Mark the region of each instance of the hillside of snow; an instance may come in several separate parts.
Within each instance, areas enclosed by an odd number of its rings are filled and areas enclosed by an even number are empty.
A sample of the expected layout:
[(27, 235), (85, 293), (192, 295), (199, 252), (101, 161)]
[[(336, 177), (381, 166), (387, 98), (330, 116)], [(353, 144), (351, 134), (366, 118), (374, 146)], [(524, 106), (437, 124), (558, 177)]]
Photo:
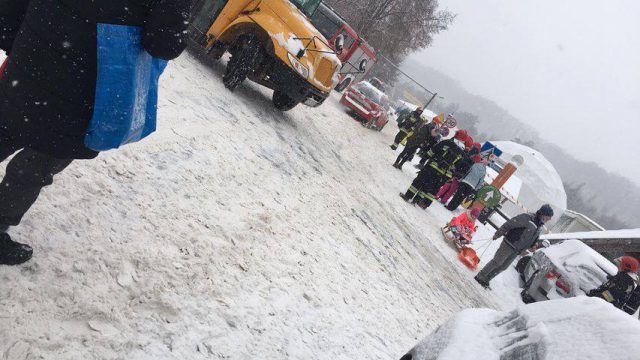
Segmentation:
[(397, 154), (388, 148), (396, 130), (393, 120), (381, 133), (365, 129), (343, 112), (335, 94), (320, 108), (299, 107), (285, 114), (273, 109), (268, 90), (247, 82), (231, 94), (222, 84), (223, 63), (204, 65), (187, 53), (168, 67), (161, 81), (158, 132), (142, 142), (100, 155), (94, 161), (76, 161), (46, 189), (19, 227), (9, 230), (13, 239), (33, 245), (35, 258), (20, 267), (0, 267), (0, 357), (7, 359), (395, 359), (457, 311), (470, 307), (502, 307), (493, 293), (480, 288), (472, 279), (473, 274), (456, 260), (456, 253), (445, 243), (439, 229), (452, 215), (437, 204), (426, 212), (407, 204), (397, 196), (411, 184), (412, 172), (395, 170), (391, 165)]

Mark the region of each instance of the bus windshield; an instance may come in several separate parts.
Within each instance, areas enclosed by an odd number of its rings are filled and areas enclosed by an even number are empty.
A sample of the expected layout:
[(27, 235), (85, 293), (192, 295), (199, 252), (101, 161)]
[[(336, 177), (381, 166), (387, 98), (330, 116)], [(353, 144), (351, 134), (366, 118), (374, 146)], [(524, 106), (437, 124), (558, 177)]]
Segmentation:
[(297, 6), (303, 13), (309, 17), (313, 16), (322, 0), (291, 0), (293, 4)]

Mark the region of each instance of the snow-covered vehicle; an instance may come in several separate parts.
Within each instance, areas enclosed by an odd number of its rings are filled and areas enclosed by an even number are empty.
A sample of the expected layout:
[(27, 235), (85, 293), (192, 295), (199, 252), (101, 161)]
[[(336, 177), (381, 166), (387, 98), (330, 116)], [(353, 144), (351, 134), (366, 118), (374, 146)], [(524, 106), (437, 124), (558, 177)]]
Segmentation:
[(349, 85), (354, 84), (362, 80), (371, 70), (376, 60), (376, 54), (374, 49), (362, 38), (355, 31), (337, 12), (326, 4), (322, 3), (318, 8), (311, 18), (312, 22), (325, 37), (329, 40), (329, 44), (337, 51), (334, 45), (342, 41), (344, 45), (342, 51), (338, 52), (338, 56), (343, 65), (339, 73), (339, 82), (335, 90), (342, 93)]
[(580, 241), (576, 240), (567, 240), (562, 242), (534, 252), (532, 256), (522, 258), (516, 267), (524, 283), (524, 287), (521, 293), (522, 300), (526, 303), (566, 297), (572, 297), (583, 295), (604, 283), (609, 275), (616, 275), (617, 267), (601, 255)]
[(347, 88), (341, 99), (341, 104), (347, 107), (349, 113), (357, 119), (361, 121), (366, 127), (375, 129), (381, 131), (388, 122), (387, 108), (389, 104), (388, 96), (365, 80)]
[(521, 306), (510, 312), (497, 311), (488, 309), (472, 309), (464, 310), (442, 325), (403, 356), (400, 360), (436, 360), (486, 359), (533, 360), (570, 359), (621, 359), (630, 360), (637, 359), (640, 352), (640, 322), (602, 300), (583, 296), (576, 298), (564, 299), (551, 302), (544, 302)]
[(373, 86), (384, 92), (387, 91), (387, 85), (381, 80), (375, 77), (374, 77), (369, 80), (369, 81)]
[[(192, 39), (206, 49), (210, 55), (216, 59), (221, 58), (227, 51), (231, 53), (223, 79), (225, 86), (232, 90), (247, 78), (274, 90), (273, 101), (276, 108), (285, 111), (291, 109), (300, 103), (313, 107), (321, 105), (338, 82), (338, 72), (342, 64), (323, 35), (312, 25), (309, 18), (316, 10), (322, 0), (196, 0), (193, 8), (190, 29)], [(341, 51), (343, 43), (338, 43), (333, 46)]]

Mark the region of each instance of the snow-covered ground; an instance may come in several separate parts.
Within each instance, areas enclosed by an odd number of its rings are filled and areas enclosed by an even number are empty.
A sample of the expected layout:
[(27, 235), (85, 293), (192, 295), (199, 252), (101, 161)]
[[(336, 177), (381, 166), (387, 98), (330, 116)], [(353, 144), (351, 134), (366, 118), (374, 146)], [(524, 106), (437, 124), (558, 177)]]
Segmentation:
[(413, 180), (409, 165), (402, 173), (390, 166), (397, 154), (388, 148), (396, 129), (392, 122), (381, 134), (365, 129), (343, 113), (334, 94), (321, 108), (299, 107), (288, 113), (277, 112), (270, 103), (270, 92), (254, 84), (244, 84), (232, 94), (221, 85), (222, 64), (203, 65), (187, 53), (169, 67), (162, 80), (158, 132), (140, 143), (100, 155), (95, 161), (76, 161), (48, 187), (20, 225), (9, 232), (15, 239), (34, 245), (34, 259), (19, 267), (0, 267), (0, 355), (5, 359), (396, 359), (455, 312), (468, 307), (504, 308), (493, 293), (480, 288), (472, 279), (473, 274), (456, 260), (456, 252), (443, 241), (439, 228), (452, 215), (437, 204), (426, 212), (405, 203), (398, 196)]

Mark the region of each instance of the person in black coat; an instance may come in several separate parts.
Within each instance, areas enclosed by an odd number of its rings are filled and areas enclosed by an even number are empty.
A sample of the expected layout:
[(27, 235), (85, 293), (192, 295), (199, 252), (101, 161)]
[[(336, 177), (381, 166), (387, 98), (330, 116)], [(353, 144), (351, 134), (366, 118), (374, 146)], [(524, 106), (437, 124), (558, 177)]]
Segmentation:
[(416, 128), (413, 134), (408, 137), (406, 144), (403, 150), (399, 155), (393, 165), (395, 168), (401, 169), (405, 162), (412, 160), (416, 152), (419, 148), (429, 150), (440, 140), (440, 135), (439, 130), (436, 124), (432, 122), (428, 124), (424, 124)]
[(435, 145), (431, 151), (433, 154), (431, 158), (432, 161), (419, 172), (409, 188), (405, 193), (400, 193), (401, 197), (408, 202), (410, 201), (424, 209), (428, 208), (435, 199), (435, 195), (443, 184), (452, 177), (452, 172), (456, 170), (456, 166), (466, 155), (463, 149), (459, 147), (453, 139), (448, 139), (442, 141)]
[(533, 214), (526, 213), (520, 214), (510, 219), (501, 226), (495, 233), (492, 239), (496, 240), (504, 235), (504, 238), (501, 243), (494, 256), (481, 270), (474, 278), (483, 287), (488, 288), (490, 281), (502, 272), (506, 270), (519, 254), (528, 249), (539, 247), (539, 238), (545, 225), (554, 215), (554, 211), (550, 205), (544, 204)]
[(396, 150), (403, 139), (413, 132), (415, 128), (421, 124), (422, 120), (421, 116), (423, 112), (423, 108), (419, 107), (407, 115), (398, 123), (399, 131), (394, 139), (394, 144), (390, 145), (391, 149)]
[(0, 48), (7, 53), (9, 60), (0, 80), (0, 163), (19, 150), (7, 166), (7, 170), (0, 187), (0, 264), (16, 264), (29, 260), (32, 252), (30, 247), (12, 241), (6, 231), (7, 227), (19, 224), (23, 216), (35, 201), (43, 187), (52, 183), (54, 175), (62, 171), (75, 159), (91, 159), (99, 154), (84, 146), (85, 133), (93, 113), (97, 75), (97, 25), (102, 24), (140, 26), (143, 30), (142, 45), (151, 56), (169, 60), (178, 57), (186, 47), (186, 30), (188, 24), (190, 1), (184, 0), (0, 0)]
[(629, 307), (625, 307), (625, 305), (631, 297), (636, 286), (635, 282), (631, 275), (638, 272), (638, 262), (635, 258), (628, 256), (623, 256), (620, 261), (618, 273), (613, 276), (609, 276), (607, 281), (599, 287), (588, 292), (586, 296), (594, 297), (598, 297), (612, 304), (617, 308), (624, 310), (631, 314), (635, 313), (637, 307), (631, 312)]

